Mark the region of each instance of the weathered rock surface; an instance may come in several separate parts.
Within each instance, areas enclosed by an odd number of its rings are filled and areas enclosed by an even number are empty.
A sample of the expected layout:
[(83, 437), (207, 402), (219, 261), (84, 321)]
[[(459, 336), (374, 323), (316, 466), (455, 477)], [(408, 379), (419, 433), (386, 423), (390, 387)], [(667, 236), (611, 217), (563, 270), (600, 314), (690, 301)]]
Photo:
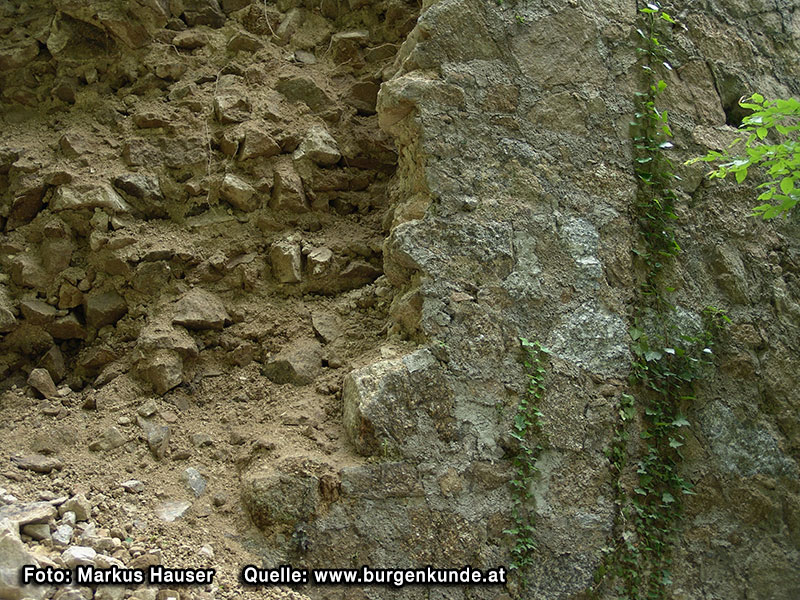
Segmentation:
[(196, 330), (211, 329), (220, 330), (230, 318), (221, 301), (216, 295), (200, 288), (193, 288), (175, 303), (172, 323)]
[(89, 326), (98, 329), (106, 325), (113, 325), (127, 313), (128, 308), (125, 300), (117, 291), (111, 291), (102, 293), (88, 295), (85, 301), (85, 307), (87, 323)]
[(321, 347), (315, 340), (302, 340), (291, 345), (269, 359), (263, 367), (263, 374), (273, 382), (282, 384), (289, 383), (296, 385), (306, 385), (312, 383), (321, 372), (322, 368)]
[(336, 164), (342, 158), (335, 139), (324, 129), (320, 127), (312, 127), (307, 133), (300, 145), (293, 155), (294, 160), (310, 159), (318, 165), (327, 166)]
[(260, 198), (253, 187), (241, 179), (228, 173), (224, 178), (220, 188), (220, 193), (222, 197), (234, 207), (245, 212), (251, 212), (257, 209), (260, 204)]

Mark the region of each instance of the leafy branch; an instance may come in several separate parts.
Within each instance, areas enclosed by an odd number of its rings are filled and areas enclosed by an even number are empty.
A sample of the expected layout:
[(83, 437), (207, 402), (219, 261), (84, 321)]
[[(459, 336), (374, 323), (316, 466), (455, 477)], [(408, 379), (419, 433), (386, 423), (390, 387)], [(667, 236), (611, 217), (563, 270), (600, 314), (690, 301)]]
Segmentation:
[[(753, 94), (749, 99), (740, 102), (740, 106), (753, 112), (743, 119), (740, 129), (749, 134), (746, 138), (739, 138), (723, 151), (710, 151), (704, 156), (691, 159), (685, 164), (690, 164), (700, 161), (714, 163), (719, 163), (717, 168), (709, 173), (709, 177), (723, 179), (732, 173), (738, 183), (744, 183), (750, 168), (757, 167), (764, 169), (768, 180), (756, 187), (762, 190), (757, 199), (761, 204), (755, 207), (751, 216), (760, 216), (765, 220), (788, 214), (800, 201), (800, 122), (800, 101), (793, 99), (766, 100), (761, 94)], [(744, 154), (735, 156), (730, 152), (744, 143)], [(767, 138), (779, 138), (779, 143), (766, 143)]]

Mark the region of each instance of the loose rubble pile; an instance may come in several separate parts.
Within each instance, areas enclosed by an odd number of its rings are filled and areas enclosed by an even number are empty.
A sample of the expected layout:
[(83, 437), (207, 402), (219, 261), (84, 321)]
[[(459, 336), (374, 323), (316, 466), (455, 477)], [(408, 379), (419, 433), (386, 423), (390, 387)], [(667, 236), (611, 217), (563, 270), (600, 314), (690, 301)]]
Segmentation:
[[(80, 566), (90, 566), (96, 569), (147, 569), (165, 563), (166, 552), (159, 547), (165, 540), (144, 540), (144, 523), (129, 510), (130, 521), (116, 525), (99, 526), (99, 521), (110, 523), (107, 513), (116, 505), (125, 503), (120, 493), (135, 495), (143, 493), (145, 486), (141, 481), (131, 480), (122, 483), (108, 494), (95, 494), (90, 501), (83, 492), (72, 496), (60, 496), (49, 490), (38, 491), (36, 501), (25, 502), (0, 487), (0, 598), (8, 600), (53, 598), (59, 600), (164, 600), (209, 599), (219, 596), (221, 587), (232, 584), (219, 568), (213, 545), (207, 544), (194, 548), (192, 555), (184, 559), (186, 567), (215, 569), (224, 581), (191, 588), (180, 587), (172, 589), (153, 585), (148, 581), (139, 586), (112, 584), (89, 585), (78, 581), (74, 569)], [(49, 583), (44, 579), (42, 584), (22, 584), (22, 568), (30, 564), (41, 569), (72, 570), (72, 585)], [(180, 517), (187, 509), (166, 503), (157, 515), (167, 523)], [(272, 600), (303, 600), (300, 594), (275, 588), (265, 594)], [(189, 474), (190, 486), (195, 490), (197, 483), (191, 483), (192, 477), (202, 482), (202, 476)], [(64, 483), (55, 479), (54, 484)]]
[[(392, 140), (378, 128), (376, 105), (379, 84), (392, 74), (395, 54), (416, 20), (417, 5), (399, 0), (304, 5), (290, 0), (267, 4), (242, 0), (121, 4), (61, 0), (51, 3), (7, 2), (0, 9), (0, 112), (4, 133), (0, 150), (0, 436), (3, 440), (1, 475), (8, 483), (3, 509), (3, 598), (168, 598), (170, 590), (18, 588), (16, 565), (29, 560), (46, 567), (85, 561), (100, 566), (162, 561), (171, 566), (216, 566), (222, 573), (219, 586), (181, 592), (181, 598), (239, 597), (236, 573), (242, 564), (259, 561), (247, 551), (251, 518), (239, 505), (239, 478), (266, 468), (278, 480), (297, 470), (324, 481), (326, 499), (337, 493), (340, 467), (363, 462), (346, 445), (340, 421), (341, 380), (346, 370), (397, 353), (400, 342), (385, 344), (393, 288), (383, 275), (382, 246), (393, 216), (389, 185), (398, 159)], [(288, 547), (295, 523), (274, 531), (276, 547)]]

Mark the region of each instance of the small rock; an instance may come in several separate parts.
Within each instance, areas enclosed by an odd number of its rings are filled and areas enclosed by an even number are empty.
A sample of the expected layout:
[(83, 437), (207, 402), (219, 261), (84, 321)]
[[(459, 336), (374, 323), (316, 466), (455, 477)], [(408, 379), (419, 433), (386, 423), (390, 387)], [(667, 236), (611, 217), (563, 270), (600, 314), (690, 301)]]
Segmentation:
[(189, 459), (192, 455), (191, 451), (187, 449), (183, 448), (177, 448), (172, 454), (172, 460), (176, 461), (185, 460)]
[(11, 460), (19, 468), (25, 470), (29, 470), (40, 473), (49, 473), (54, 470), (61, 470), (64, 464), (59, 459), (38, 454), (33, 454), (20, 457), (12, 457)]
[(121, 433), (117, 427), (113, 426), (107, 429), (95, 440), (90, 443), (88, 447), (92, 451), (108, 451), (121, 446), (125, 444), (127, 440), (125, 436)]
[(178, 353), (168, 350), (156, 350), (137, 366), (138, 371), (142, 378), (151, 383), (156, 393), (163, 396), (165, 393), (183, 383), (183, 360)]
[(169, 441), (171, 432), (169, 427), (155, 424), (141, 418), (137, 418), (138, 422), (145, 432), (148, 446), (151, 452), (156, 459), (163, 459), (169, 448)]
[(40, 367), (46, 369), (54, 382), (60, 382), (66, 375), (66, 367), (63, 355), (58, 346), (53, 345), (44, 356), (40, 359), (39, 364)]
[(220, 195), (234, 207), (245, 212), (251, 212), (259, 208), (261, 201), (260, 197), (257, 196), (256, 191), (251, 185), (239, 178), (230, 174), (226, 174), (220, 188)]
[(25, 525), (22, 529), (22, 533), (23, 533), (38, 541), (46, 540), (51, 538), (50, 528), (47, 523), (39, 523), (37, 524), (33, 524)]
[(75, 513), (71, 511), (66, 511), (61, 515), (61, 519), (62, 523), (67, 525), (73, 528), (76, 526), (77, 520)]
[(176, 302), (172, 322), (195, 330), (210, 329), (221, 330), (226, 321), (230, 321), (230, 317), (218, 297), (211, 293), (200, 288), (194, 288), (185, 294), (181, 299)]
[(156, 401), (152, 399), (149, 399), (142, 404), (137, 410), (137, 414), (144, 418), (149, 418), (153, 416), (157, 413), (158, 409)]
[(181, 501), (175, 501), (171, 502), (167, 502), (157, 509), (156, 513), (159, 518), (167, 522), (172, 522), (179, 518), (181, 518), (191, 506), (191, 502)]
[(209, 545), (203, 545), (197, 553), (208, 559), (214, 559), (214, 552), (213, 548)]
[(31, 524), (37, 524), (44, 523), (55, 517), (57, 512), (54, 506), (48, 502), (35, 502), (33, 503), (17, 503), (7, 506), (0, 507), (0, 521), (7, 520), (15, 524), (20, 527)]
[(208, 42), (208, 36), (202, 32), (194, 30), (189, 30), (178, 33), (173, 39), (173, 44), (179, 48), (191, 50), (205, 46)]
[(74, 530), (73, 527), (67, 524), (63, 524), (58, 526), (56, 530), (52, 535), (52, 540), (57, 544), (63, 546), (67, 546), (71, 541)]
[(204, 492), (206, 488), (206, 481), (202, 476), (198, 470), (192, 467), (188, 467), (182, 474), (182, 479), (192, 491), (196, 497), (200, 497)]
[(333, 257), (332, 251), (326, 247), (322, 247), (320, 248), (316, 248), (308, 254), (308, 268), (311, 275), (317, 277), (325, 274), (331, 264)]
[(97, 185), (76, 187), (65, 185), (59, 186), (49, 204), (51, 210), (55, 211), (89, 209), (100, 208), (115, 214), (129, 212), (130, 208), (118, 193), (108, 184), (101, 184)]
[(213, 438), (209, 434), (203, 433), (195, 433), (197, 434), (192, 434), (191, 439), (192, 443), (197, 447), (209, 446), (213, 445)]
[(332, 57), (335, 63), (342, 64), (356, 60), (360, 54), (360, 48), (368, 44), (369, 40), (369, 32), (362, 30), (355, 30), (336, 33), (331, 37), (331, 45)]
[(114, 585), (99, 585), (96, 590), (94, 596), (94, 600), (123, 600), (127, 591), (124, 586)]
[(213, 505), (217, 507), (221, 507), (227, 503), (228, 499), (227, 495), (223, 492), (219, 492), (213, 495), (212, 501)]
[(122, 296), (115, 291), (89, 295), (85, 302), (86, 318), (88, 326), (98, 329), (106, 325), (113, 325), (123, 316), (127, 313), (128, 309), (127, 304)]
[(88, 521), (91, 516), (92, 508), (91, 504), (83, 494), (78, 494), (68, 500), (59, 507), (59, 514), (63, 515), (67, 512), (73, 512), (77, 521)]
[(363, 286), (373, 281), (383, 274), (381, 270), (363, 261), (353, 261), (344, 268), (340, 274), (340, 279), (344, 289), (355, 289)]
[(322, 366), (321, 357), (321, 345), (315, 340), (302, 340), (295, 343), (268, 360), (267, 364), (262, 368), (262, 373), (273, 382), (281, 384), (286, 383), (297, 385), (306, 385), (312, 383), (316, 377), (320, 374)]
[(227, 44), (227, 50), (234, 52), (241, 51), (256, 52), (263, 47), (263, 43), (255, 36), (244, 32), (241, 32), (234, 35)]
[(60, 339), (64, 340), (71, 339), (86, 339), (86, 332), (83, 326), (74, 314), (70, 314), (57, 320), (52, 324), (47, 327), (48, 332), (56, 339)]
[(161, 560), (160, 551), (149, 551), (138, 556), (130, 562), (130, 568), (145, 569), (149, 567), (161, 564)]
[(316, 126), (311, 128), (308, 132), (298, 148), (293, 155), (293, 159), (300, 160), (307, 158), (320, 165), (325, 166), (335, 165), (342, 158), (336, 141), (324, 128)]
[(267, 158), (278, 155), (281, 151), (280, 147), (274, 139), (254, 125), (246, 124), (243, 127), (244, 139), (239, 157), (239, 160), (246, 160), (258, 157), (263, 157)]
[(22, 567), (27, 564), (40, 565), (34, 554), (29, 553), (24, 543), (20, 540), (16, 525), (0, 519), (0, 598), (15, 600), (23, 598), (41, 599), (47, 590), (47, 586), (21, 586), (20, 575)]
[(80, 565), (94, 565), (95, 557), (97, 556), (97, 552), (92, 547), (78, 546), (71, 546), (62, 553), (61, 557), (65, 564), (70, 568), (74, 568)]
[(270, 203), (270, 207), (275, 210), (284, 210), (295, 213), (302, 213), (310, 211), (302, 182), (290, 159), (289, 161), (280, 161), (275, 167), (274, 173), (273, 194)]
[(311, 78), (303, 76), (289, 76), (279, 78), (275, 89), (291, 102), (299, 101), (303, 102), (316, 112), (323, 110), (334, 104), (332, 98), (320, 87)]
[(376, 113), (377, 98), (380, 87), (377, 83), (369, 82), (358, 82), (353, 85), (348, 92), (346, 99), (351, 105), (355, 107), (360, 114), (367, 115), (372, 115)]
[(250, 115), (250, 104), (246, 97), (240, 94), (230, 92), (215, 96), (214, 101), (214, 110), (217, 120), (221, 123), (225, 124), (242, 122), (248, 119)]
[(131, 493), (141, 493), (144, 491), (145, 487), (144, 483), (138, 480), (130, 480), (120, 483), (120, 485), (126, 492)]
[(287, 240), (282, 240), (272, 244), (270, 250), (270, 259), (273, 273), (276, 279), (283, 283), (293, 283), (300, 282), (302, 278), (302, 257), (300, 245), (298, 243)]
[(55, 385), (48, 371), (43, 368), (34, 368), (31, 372), (27, 380), (28, 385), (29, 385), (35, 389), (46, 398), (53, 399), (58, 397), (58, 393)]
[(194, 0), (190, 3), (187, 3), (183, 13), (184, 18), (189, 27), (194, 27), (200, 25), (205, 25), (217, 29), (222, 27), (225, 23), (226, 18), (217, 0)]
[(320, 310), (316, 310), (311, 313), (312, 326), (315, 333), (326, 343), (330, 343), (342, 335), (342, 331), (338, 319), (334, 314), (327, 311)]
[(153, 112), (145, 112), (143, 113), (138, 113), (133, 116), (133, 120), (135, 125), (140, 128), (157, 128), (166, 127), (170, 124), (169, 120)]
[(54, 321), (57, 314), (56, 308), (40, 300), (32, 299), (34, 300), (24, 300), (20, 302), (20, 308), (23, 315), (30, 323), (40, 325), (45, 325)]

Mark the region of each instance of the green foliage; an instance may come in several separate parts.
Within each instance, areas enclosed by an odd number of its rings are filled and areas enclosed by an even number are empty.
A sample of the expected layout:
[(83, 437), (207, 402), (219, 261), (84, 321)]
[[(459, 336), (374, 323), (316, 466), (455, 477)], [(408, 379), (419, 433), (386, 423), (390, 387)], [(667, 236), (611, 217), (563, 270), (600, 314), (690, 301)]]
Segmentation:
[[(636, 252), (645, 268), (631, 337), (632, 365), (631, 386), (636, 395), (622, 394), (618, 410), (619, 419), (607, 452), (614, 484), (616, 513), (612, 544), (604, 550), (605, 557), (595, 572), (595, 584), (590, 591), (595, 597), (612, 584), (617, 598), (654, 600), (664, 598), (671, 581), (671, 548), (682, 512), (683, 496), (692, 493), (692, 485), (681, 476), (682, 448), (685, 442), (682, 430), (690, 424), (682, 410), (694, 397), (694, 385), (711, 361), (713, 342), (719, 330), (729, 320), (722, 312), (712, 307), (705, 309), (703, 330), (697, 335), (682, 334), (677, 328), (675, 309), (667, 297), (673, 290), (663, 284), (661, 275), (664, 269), (681, 251), (674, 232), (676, 194), (672, 186), (677, 177), (667, 153), (672, 147), (668, 113), (658, 106), (658, 99), (668, 84), (657, 73), (671, 70), (669, 49), (661, 40), (675, 20), (654, 1), (640, 10), (642, 25), (637, 31), (642, 41), (639, 51), (645, 79), (642, 92), (636, 93), (636, 113), (631, 125), (634, 148), (634, 169), (638, 183), (635, 205), (636, 216), (644, 247)], [(629, 488), (622, 483), (624, 473), (630, 473), (636, 483)], [(640, 448), (634, 461), (629, 454), (632, 446)], [(638, 433), (638, 442), (633, 444), (631, 432), (635, 429)]]
[[(740, 102), (740, 106), (753, 112), (743, 119), (740, 129), (748, 134), (746, 138), (739, 138), (722, 152), (712, 150), (704, 156), (692, 159), (686, 163), (691, 164), (698, 161), (719, 163), (717, 168), (709, 173), (709, 177), (723, 179), (732, 173), (738, 183), (744, 182), (751, 167), (763, 168), (768, 180), (757, 187), (762, 190), (757, 199), (763, 203), (754, 208), (751, 216), (760, 216), (765, 220), (788, 214), (800, 201), (800, 115), (800, 101), (793, 99), (768, 100), (759, 94), (753, 94), (746, 102)], [(735, 156), (730, 153), (740, 147), (744, 141), (744, 154)], [(780, 139), (778, 143), (767, 143), (767, 138)]]
[(533, 537), (535, 526), (530, 488), (534, 477), (538, 472), (536, 461), (542, 449), (541, 445), (530, 440), (534, 435), (541, 434), (542, 416), (538, 406), (544, 394), (546, 371), (543, 364), (544, 356), (549, 354), (549, 350), (536, 341), (530, 341), (521, 337), (521, 344), (525, 354), (523, 362), (528, 380), (528, 384), (525, 394), (520, 400), (513, 421), (511, 435), (517, 442), (517, 452), (512, 460), (516, 476), (511, 480), (513, 506), (512, 511), (513, 526), (503, 532), (512, 536), (514, 540), (514, 546), (511, 551), (512, 559), (510, 569), (518, 571), (523, 589), (527, 583), (525, 572), (533, 562), (533, 553), (536, 547)]
[(644, 23), (637, 31), (642, 43), (637, 50), (642, 60), (642, 70), (645, 77), (644, 90), (636, 93), (634, 120), (630, 123), (634, 149), (634, 169), (638, 183), (636, 203), (637, 221), (644, 238), (645, 248), (638, 253), (648, 269), (643, 292), (657, 303), (660, 299), (657, 294), (656, 279), (666, 260), (676, 255), (681, 250), (675, 238), (673, 223), (676, 219), (674, 205), (677, 197), (672, 185), (678, 178), (673, 172), (673, 164), (667, 154), (674, 145), (669, 140), (672, 136), (667, 111), (658, 107), (657, 100), (667, 87), (667, 83), (656, 74), (660, 70), (672, 70), (669, 60), (672, 51), (659, 39), (659, 30), (674, 23), (674, 19), (656, 3), (648, 3), (645, 8), (640, 9)]

